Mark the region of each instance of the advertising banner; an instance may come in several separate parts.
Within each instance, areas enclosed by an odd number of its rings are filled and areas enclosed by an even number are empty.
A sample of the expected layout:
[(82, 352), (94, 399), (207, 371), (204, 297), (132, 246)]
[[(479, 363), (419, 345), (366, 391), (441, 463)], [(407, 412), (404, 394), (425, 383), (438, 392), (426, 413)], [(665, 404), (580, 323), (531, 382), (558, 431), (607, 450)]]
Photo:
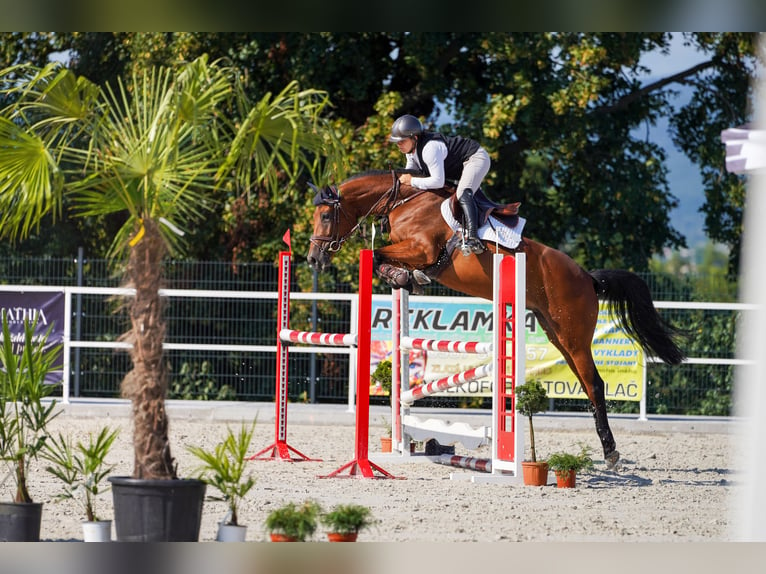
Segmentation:
[[(63, 291), (31, 292), (8, 292), (2, 291), (0, 295), (0, 313), (6, 314), (15, 354), (20, 355), (23, 351), (25, 338), (24, 333), (24, 322), (38, 319), (35, 334), (36, 341), (43, 337), (50, 327), (51, 331), (45, 349), (64, 343), (65, 295)], [(57, 361), (58, 370), (51, 373), (46, 379), (48, 383), (61, 383), (63, 379), (63, 351)]]
[[(492, 304), (476, 298), (409, 297), (410, 336), (433, 339), (492, 342)], [(601, 307), (592, 348), (597, 369), (606, 383), (606, 400), (640, 401), (643, 391), (643, 352), (616, 324), (605, 307)], [(560, 353), (548, 340), (532, 312), (527, 310), (524, 319), (526, 338), (526, 380), (539, 379), (546, 388), (549, 397), (588, 399)], [(490, 362), (491, 356), (417, 351), (410, 351), (410, 387), (463, 371)], [(390, 298), (377, 296), (373, 298), (371, 370), (380, 361), (390, 357), (392, 351)], [(492, 396), (492, 380), (487, 378), (467, 383), (439, 394), (443, 396)], [(383, 394), (382, 390), (372, 385), (371, 394)]]

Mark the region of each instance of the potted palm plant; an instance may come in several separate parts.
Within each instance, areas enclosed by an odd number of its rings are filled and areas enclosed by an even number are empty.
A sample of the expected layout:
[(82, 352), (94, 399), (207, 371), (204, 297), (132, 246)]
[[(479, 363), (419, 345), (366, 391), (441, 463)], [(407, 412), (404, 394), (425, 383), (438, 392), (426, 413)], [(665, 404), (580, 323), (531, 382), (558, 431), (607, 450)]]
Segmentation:
[(533, 415), (546, 410), (548, 402), (546, 390), (539, 380), (531, 380), (515, 388), (516, 411), (528, 418), (529, 425), (530, 451), (531, 460), (522, 462), (522, 468), (524, 484), (535, 486), (543, 486), (547, 484), (548, 470), (548, 461), (537, 461), (537, 457), (533, 421)]
[(329, 541), (334, 542), (352, 542), (356, 540), (360, 531), (373, 525), (376, 521), (373, 519), (371, 509), (365, 506), (354, 504), (341, 504), (335, 506), (328, 512), (321, 516), (321, 521), (328, 529), (327, 536)]
[(57, 369), (57, 362), (62, 350), (62, 345), (48, 346), (48, 340), (52, 326), (41, 334), (37, 333), (37, 316), (33, 321), (23, 320), (23, 348), (19, 350), (10, 329), (8, 316), (4, 308), (2, 314), (2, 345), (0, 349), (0, 436), (0, 460), (8, 467), (2, 482), (12, 477), (14, 483), (14, 493), (11, 501), (0, 502), (0, 541), (39, 541), (43, 502), (34, 502), (28, 488), (30, 463), (37, 458), (49, 437), (48, 424), (58, 413), (55, 409), (56, 400), (44, 401), (55, 389), (56, 385), (46, 382), (46, 376)]
[(248, 451), (254, 431), (255, 421), (248, 427), (243, 422), (237, 434), (229, 427), (224, 439), (211, 451), (195, 446), (188, 446), (187, 450), (202, 462), (197, 469), (198, 477), (207, 484), (214, 487), (221, 493), (221, 497), (211, 497), (212, 499), (225, 501), (228, 506), (228, 513), (219, 526), (217, 540), (238, 542), (245, 541), (247, 526), (239, 524), (239, 508), (243, 499), (256, 483), (255, 478), (251, 475), (244, 476)]
[(576, 476), (578, 472), (593, 468), (593, 461), (591, 457), (589, 447), (582, 445), (579, 453), (575, 454), (564, 452), (557, 452), (553, 453), (548, 457), (547, 461), (550, 468), (556, 475), (558, 488), (573, 488), (576, 484)]
[(23, 63), (0, 71), (0, 149), (13, 153), (0, 153), (0, 237), (26, 238), (45, 216), (59, 217), (65, 204), (75, 215), (97, 222), (120, 221), (107, 257), (115, 264), (125, 265), (124, 285), (136, 293), (124, 299), (131, 326), (121, 339), (129, 343), (132, 368), (122, 382), (121, 393), (132, 402), (134, 461), (131, 477), (111, 477), (117, 541), (197, 541), (206, 484), (200, 480), (179, 478), (169, 439), (169, 422), (165, 402), (168, 385), (167, 361), (162, 353), (165, 336), (164, 299), (161, 295), (165, 254), (183, 254), (184, 231), (211, 211), (227, 189), (235, 195), (257, 187), (274, 197), (297, 193), (294, 182), (308, 171), (311, 180), (321, 180), (322, 159), (337, 148), (322, 116), (329, 103), (327, 93), (301, 89), (292, 81), (282, 92), (253, 99), (241, 74), (235, 69), (202, 56), (183, 65), (132, 70), (128, 77), (100, 87), (56, 62), (41, 68)]
[(106, 458), (118, 434), (118, 430), (106, 426), (101, 428), (97, 435), (90, 434), (87, 444), (80, 441), (73, 445), (72, 438), (61, 433), (50, 438), (40, 456), (50, 463), (45, 470), (64, 482), (64, 491), (57, 496), (58, 500), (79, 500), (85, 513), (85, 520), (82, 525), (84, 542), (103, 542), (111, 540), (111, 532), (112, 520), (102, 519), (96, 512), (96, 498), (109, 488), (102, 485), (103, 480), (114, 468), (115, 464), (107, 465)]
[(315, 533), (318, 523), (319, 517), (322, 511), (321, 507), (316, 501), (308, 500), (299, 505), (292, 501), (270, 512), (263, 523), (270, 535), (271, 540), (275, 542), (302, 542)]

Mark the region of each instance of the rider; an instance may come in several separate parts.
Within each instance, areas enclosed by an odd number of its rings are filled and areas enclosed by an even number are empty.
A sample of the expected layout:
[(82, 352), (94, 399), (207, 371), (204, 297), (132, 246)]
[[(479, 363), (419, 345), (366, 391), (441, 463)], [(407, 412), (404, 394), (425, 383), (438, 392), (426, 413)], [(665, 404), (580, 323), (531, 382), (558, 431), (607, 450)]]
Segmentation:
[(462, 251), (464, 255), (483, 252), (485, 248), (477, 236), (478, 213), (472, 192), (478, 189), (490, 166), (490, 157), (477, 141), (459, 136), (445, 136), (439, 133), (425, 131), (419, 119), (412, 115), (403, 115), (395, 120), (392, 126), (389, 141), (397, 143), (398, 149), (407, 156), (406, 169), (419, 169), (425, 173), (425, 177), (413, 177), (409, 174), (400, 174), (399, 181), (419, 189), (439, 189), (443, 187), (447, 178), (458, 181), (456, 194), (464, 215), (465, 220)]

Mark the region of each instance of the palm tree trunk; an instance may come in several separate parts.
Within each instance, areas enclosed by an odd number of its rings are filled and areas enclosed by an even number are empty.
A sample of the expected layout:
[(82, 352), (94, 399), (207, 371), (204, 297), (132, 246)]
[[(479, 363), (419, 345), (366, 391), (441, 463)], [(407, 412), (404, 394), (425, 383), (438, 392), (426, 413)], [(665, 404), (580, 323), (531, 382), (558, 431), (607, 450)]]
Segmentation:
[(166, 328), (163, 316), (163, 303), (159, 295), (162, 279), (162, 265), (166, 248), (156, 223), (147, 217), (143, 221), (144, 231), (143, 236), (138, 235), (131, 248), (127, 273), (129, 285), (135, 288), (136, 294), (129, 307), (132, 330), (122, 338), (132, 343), (131, 356), (133, 368), (122, 381), (122, 395), (132, 400), (134, 443), (134, 478), (157, 479), (177, 479), (175, 462), (171, 455), (168, 434), (168, 418), (165, 408), (165, 400), (167, 389), (167, 371), (163, 356), (163, 344)]
[(26, 458), (23, 454), (17, 462), (17, 465), (15, 471), (17, 475), (17, 488), (14, 500), (17, 503), (31, 503), (32, 499), (27, 487), (26, 464)]

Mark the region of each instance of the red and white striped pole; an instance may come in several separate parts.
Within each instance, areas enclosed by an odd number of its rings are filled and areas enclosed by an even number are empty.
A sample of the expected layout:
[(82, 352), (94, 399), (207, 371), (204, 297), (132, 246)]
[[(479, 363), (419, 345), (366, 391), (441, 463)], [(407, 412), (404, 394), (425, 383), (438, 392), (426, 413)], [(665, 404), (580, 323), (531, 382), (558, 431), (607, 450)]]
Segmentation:
[(405, 349), (412, 349), (452, 353), (481, 354), (492, 354), (493, 350), (493, 343), (455, 341), (451, 340), (438, 340), (421, 338), (405, 337), (401, 337), (400, 342), (401, 347)]
[(406, 404), (410, 405), (415, 401), (445, 390), (456, 387), (468, 382), (483, 378), (489, 375), (493, 372), (493, 364), (490, 363), (459, 373), (420, 385), (409, 390), (401, 393), (401, 401)]
[(456, 455), (443, 454), (435, 461), (445, 465), (463, 468), (485, 472), (492, 472), (492, 460), (485, 458), (479, 458)]

